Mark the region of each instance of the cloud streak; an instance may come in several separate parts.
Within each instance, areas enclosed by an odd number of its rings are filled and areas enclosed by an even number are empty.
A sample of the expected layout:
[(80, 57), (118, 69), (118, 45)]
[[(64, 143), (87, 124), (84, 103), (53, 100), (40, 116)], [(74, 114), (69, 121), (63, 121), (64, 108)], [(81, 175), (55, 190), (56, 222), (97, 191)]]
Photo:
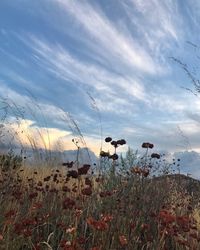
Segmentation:
[(160, 66), (156, 64), (146, 50), (140, 46), (136, 39), (133, 38), (131, 34), (127, 35), (123, 34), (123, 30), (119, 30), (107, 17), (99, 7), (95, 8), (86, 1), (79, 2), (81, 1), (56, 0), (56, 3), (60, 6), (65, 9), (66, 13), (72, 16), (87, 34), (96, 46), (96, 52), (99, 56), (104, 58), (108, 63), (109, 61), (112, 65), (117, 62), (121, 65), (122, 62), (130, 70), (135, 68), (140, 71), (146, 73), (153, 74), (162, 72)]

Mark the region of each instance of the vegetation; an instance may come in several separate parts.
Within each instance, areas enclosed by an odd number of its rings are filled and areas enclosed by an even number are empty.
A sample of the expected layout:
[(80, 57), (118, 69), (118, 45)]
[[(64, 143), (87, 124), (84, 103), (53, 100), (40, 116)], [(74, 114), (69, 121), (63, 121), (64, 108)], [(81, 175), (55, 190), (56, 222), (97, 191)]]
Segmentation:
[[(160, 154), (153, 152), (154, 145), (148, 142), (141, 144), (146, 153), (141, 157), (129, 149), (125, 157), (118, 157), (117, 148), (125, 143), (125, 140), (114, 141), (109, 137), (104, 140), (114, 146), (114, 153), (100, 151), (100, 165), (96, 166), (96, 170), (91, 166), (87, 164), (80, 166), (77, 161), (67, 162), (56, 168), (32, 168), (20, 165), (23, 160), (13, 155), (1, 156), (0, 197), (0, 242), (1, 249), (36, 249), (59, 249), (74, 250), (89, 249), (93, 250), (122, 249), (200, 249), (199, 219), (200, 215), (198, 206), (200, 185), (198, 181), (176, 174), (166, 173), (166, 166)], [(175, 170), (180, 161), (168, 165), (167, 170), (173, 165)], [(161, 166), (165, 170), (162, 175), (159, 171)], [(17, 160), (20, 166), (14, 167)]]

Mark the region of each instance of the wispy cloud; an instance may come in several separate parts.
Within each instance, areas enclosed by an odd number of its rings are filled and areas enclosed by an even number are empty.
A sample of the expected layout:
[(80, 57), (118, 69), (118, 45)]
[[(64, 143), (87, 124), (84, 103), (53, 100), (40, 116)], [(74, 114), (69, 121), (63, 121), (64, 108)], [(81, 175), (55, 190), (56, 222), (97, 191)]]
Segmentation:
[[(116, 73), (108, 71), (99, 65), (94, 64), (87, 62), (82, 62), (80, 59), (73, 56), (64, 48), (58, 44), (52, 44), (37, 38), (37, 37), (31, 35), (26, 39), (22, 40), (27, 44), (31, 44), (31, 48), (34, 53), (34, 57), (37, 56), (37, 63), (46, 71), (48, 71), (58, 78), (65, 80), (66, 84), (82, 85), (86, 90), (93, 89), (98, 94), (99, 98), (97, 100), (103, 109), (102, 101), (106, 104), (104, 111), (113, 111), (123, 109), (123, 105), (124, 106), (128, 107), (133, 104), (128, 100), (133, 97), (135, 100), (146, 101), (146, 97), (145, 88), (143, 84), (130, 76), (120, 75)], [(133, 98), (131, 102), (134, 102)]]
[(137, 33), (140, 40), (142, 44), (146, 49), (152, 56), (155, 62), (160, 62), (162, 66), (166, 68), (166, 70), (170, 70), (170, 65), (169, 61), (165, 55), (169, 56), (172, 52), (171, 49), (175, 46), (178, 48), (184, 39), (183, 18), (180, 12), (178, 1), (167, 1), (151, 0), (147, 1), (133, 0), (128, 0), (122, 2), (122, 3), (131, 23), (131, 29)]
[(65, 8), (66, 13), (72, 16), (77, 23), (87, 34), (89, 41), (93, 41), (96, 49), (95, 53), (98, 53), (99, 56), (112, 64), (113, 67), (116, 63), (122, 67), (122, 63), (131, 70), (135, 69), (139, 70), (144, 73), (157, 74), (162, 71), (160, 66), (154, 62), (152, 58), (144, 48), (140, 46), (137, 40), (133, 38), (131, 34), (128, 36), (126, 31), (126, 35), (116, 26), (118, 25), (112, 23), (99, 7), (95, 6), (95, 8), (86, 1), (82, 1), (56, 0), (55, 2), (63, 8)]

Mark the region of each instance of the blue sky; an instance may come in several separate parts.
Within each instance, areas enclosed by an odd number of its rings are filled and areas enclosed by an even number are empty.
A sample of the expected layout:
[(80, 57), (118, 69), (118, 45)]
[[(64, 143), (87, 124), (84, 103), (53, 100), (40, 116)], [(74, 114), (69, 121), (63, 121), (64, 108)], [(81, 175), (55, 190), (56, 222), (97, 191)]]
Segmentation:
[[(125, 138), (131, 147), (138, 148), (144, 140), (155, 144), (156, 150), (165, 150), (169, 152), (176, 152), (186, 150), (192, 150), (200, 152), (200, 141), (199, 137), (200, 129), (200, 98), (181, 87), (194, 89), (193, 84), (181, 67), (172, 60), (172, 55), (185, 63), (198, 80), (198, 68), (200, 55), (198, 46), (193, 46), (189, 42), (199, 45), (200, 23), (200, 3), (196, 0), (185, 1), (133, 0), (118, 1), (114, 0), (78, 0), (37, 0), (33, 1), (17, 0), (0, 0), (0, 92), (2, 97), (7, 97), (12, 106), (14, 102), (19, 107), (24, 107), (24, 122), (21, 126), (30, 131), (31, 135), (35, 136), (34, 130), (42, 127), (41, 131), (45, 134), (45, 126), (49, 129), (52, 143), (56, 142), (57, 138), (62, 141), (66, 149), (72, 149), (74, 145), (70, 142), (73, 137), (68, 124), (70, 114), (77, 123), (85, 138), (86, 144), (97, 153), (100, 146), (100, 125), (97, 113), (92, 106), (92, 101), (87, 92), (94, 98), (101, 115), (103, 132), (103, 137)], [(9, 120), (15, 130), (18, 124), (14, 120), (14, 114), (10, 114)]]

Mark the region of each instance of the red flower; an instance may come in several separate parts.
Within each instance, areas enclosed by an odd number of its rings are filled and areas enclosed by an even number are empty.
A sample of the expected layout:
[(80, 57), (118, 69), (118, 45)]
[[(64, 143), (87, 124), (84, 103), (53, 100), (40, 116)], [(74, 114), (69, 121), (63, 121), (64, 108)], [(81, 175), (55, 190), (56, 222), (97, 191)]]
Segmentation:
[(8, 211), (4, 216), (5, 216), (5, 218), (9, 219), (14, 217), (15, 215), (16, 217), (16, 211), (12, 209), (13, 210)]
[(92, 190), (91, 187), (87, 187), (83, 189), (82, 189), (81, 193), (84, 195), (90, 196), (92, 194)]
[(104, 231), (108, 229), (108, 224), (104, 221), (100, 220), (98, 221), (94, 219), (91, 217), (87, 219), (87, 223), (94, 229), (98, 230), (99, 231)]
[(167, 225), (167, 224), (171, 224), (171, 223), (175, 222), (176, 219), (177, 218), (168, 211), (166, 210), (161, 210), (158, 216), (158, 217), (163, 223)]
[(125, 246), (128, 244), (128, 240), (127, 239), (124, 235), (120, 235), (119, 238), (120, 245), (124, 247)]
[(72, 209), (75, 205), (75, 201), (69, 198), (67, 198), (63, 201), (62, 206), (63, 204), (63, 209)]
[(112, 221), (113, 217), (112, 215), (108, 214), (107, 215), (103, 215), (101, 216), (101, 220), (107, 223)]
[(150, 226), (149, 224), (143, 223), (141, 226), (141, 230), (145, 231), (149, 230)]
[(38, 193), (36, 192), (29, 194), (29, 198), (32, 199), (36, 198), (38, 195)]

